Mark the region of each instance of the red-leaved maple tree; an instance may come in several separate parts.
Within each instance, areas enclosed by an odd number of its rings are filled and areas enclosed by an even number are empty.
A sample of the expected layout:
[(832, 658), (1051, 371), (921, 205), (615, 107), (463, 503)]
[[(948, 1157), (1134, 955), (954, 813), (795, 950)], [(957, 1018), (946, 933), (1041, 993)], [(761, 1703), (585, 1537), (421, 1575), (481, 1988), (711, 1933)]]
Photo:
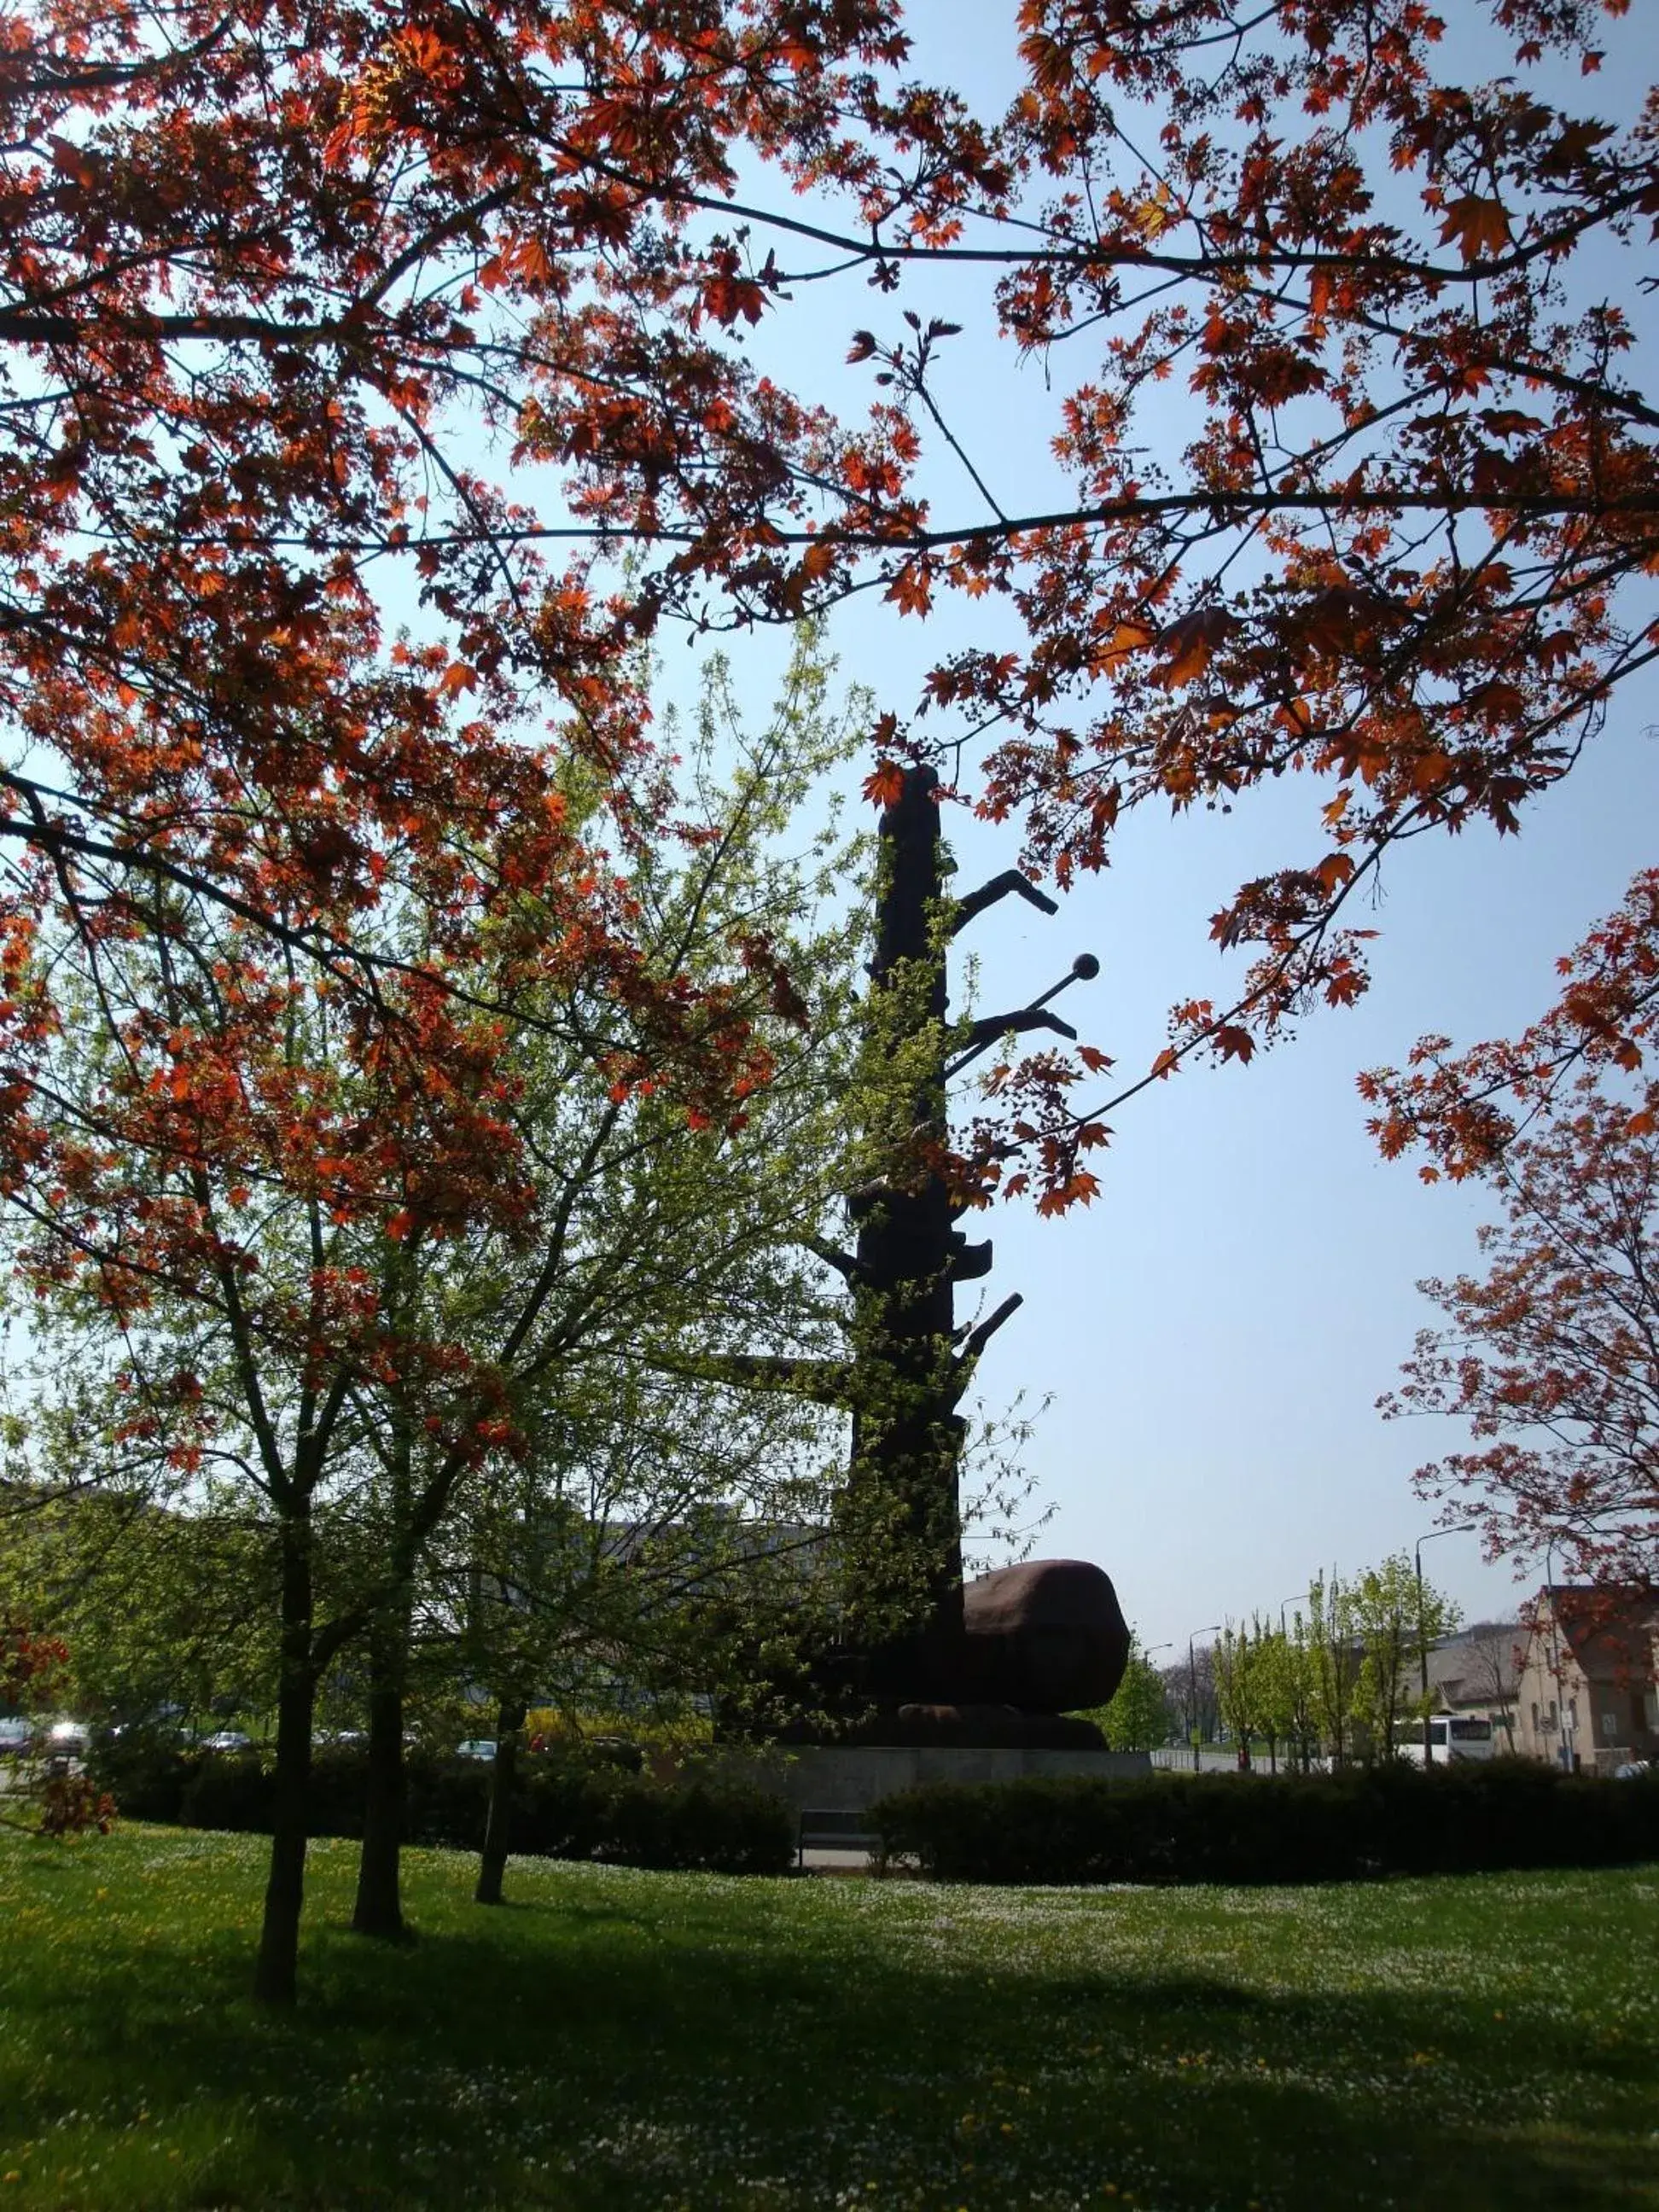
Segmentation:
[(1420, 1333), (1401, 1389), (1382, 1402), (1385, 1413), (1449, 1414), (1467, 1423), (1480, 1449), (1451, 1454), (1419, 1470), (1419, 1489), (1479, 1523), (1491, 1556), (1557, 1549), (1572, 1572), (1610, 1591), (1654, 1590), (1659, 1565), (1659, 1086), (1645, 1066), (1659, 1005), (1659, 872), (1644, 871), (1619, 908), (1561, 963), (1557, 1001), (1521, 1035), (1456, 1050), (1443, 1036), (1422, 1039), (1404, 1070), (1378, 1069), (1362, 1078), (1361, 1091), (1378, 1109), (1371, 1125), (1386, 1155), (1425, 1151), (1424, 1178), (1485, 1179), (1503, 1202), (1504, 1221), (1480, 1230), (1486, 1273), (1422, 1285), (1451, 1325)]
[[(871, 587), (917, 618), (951, 591), (1006, 605), (1016, 642), (947, 653), (912, 715), (883, 718), (873, 794), (908, 753), (981, 743), (972, 796), (1062, 878), (1104, 863), (1115, 822), (1143, 801), (1219, 807), (1287, 773), (1318, 780), (1307, 843), (1213, 918), (1217, 941), (1255, 954), (1233, 995), (1176, 1008), (1168, 1048), (1124, 1087), (1167, 1076), (1194, 1049), (1243, 1059), (1313, 1001), (1348, 1002), (1365, 988), (1358, 899), (1401, 840), (1485, 819), (1505, 829), (1565, 773), (1656, 641), (1632, 586), (1659, 561), (1652, 408), (1626, 307), (1659, 208), (1659, 136), (1625, 0), (1487, 0), (1449, 29), (1422, 0), (1022, 1), (1015, 94), (1003, 116), (976, 119), (949, 89), (908, 82), (902, 23), (873, 0), (604, 0), (381, 9), (355, 0), (103, 11), (59, 0), (12, 21), (0, 82), (10, 149), (0, 182), (0, 337), (16, 365), (3, 428), (7, 532), (0, 671), (9, 718), (40, 748), (11, 769), (15, 941), (63, 871), (110, 870), (116, 910), (134, 872), (206, 883), (315, 955), (343, 961), (389, 824), (441, 868), (449, 822), (534, 823), (541, 779), (501, 726), (531, 691), (550, 696), (608, 774), (639, 744), (617, 656), (667, 612), (713, 622), (781, 618)], [(953, 274), (963, 317), (1048, 364), (1061, 494), (1022, 511), (951, 429), (951, 322), (878, 309), (918, 266)], [(811, 283), (849, 283), (848, 348), (877, 386), (831, 416), (764, 372), (766, 342)], [(1100, 1114), (1064, 1107), (1065, 1075), (1040, 1062), (1010, 1078), (1047, 1100), (1025, 1140), (1051, 1203), (1088, 1194), (1076, 1154)], [(351, 665), (398, 587), (420, 605), (397, 712)], [(607, 599), (592, 555), (624, 539), (642, 550), (629, 581)], [(1146, 434), (1149, 398), (1168, 387), (1190, 409), (1180, 441)], [(933, 461), (960, 468), (965, 507), (945, 512)], [(1616, 74), (1595, 75), (1610, 37), (1629, 41)], [(970, 1146), (994, 1183), (999, 1138)]]
[[(1365, 929), (1350, 921), (1395, 846), (1484, 820), (1508, 831), (1601, 732), (1620, 686), (1659, 653), (1648, 580), (1659, 567), (1655, 411), (1631, 313), (1659, 213), (1659, 98), (1640, 73), (1651, 57), (1629, 40), (1616, 88), (1595, 75), (1626, 0), (1498, 0), (1443, 18), (1419, 0), (1320, 0), (1263, 8), (1211, 0), (1171, 8), (1119, 0), (1024, 0), (1021, 51), (1029, 75), (996, 145), (1024, 193), (1048, 192), (1033, 228), (1011, 239), (996, 206), (947, 253), (989, 252), (1004, 333), (1061, 376), (1055, 447), (1073, 497), (953, 531), (884, 492), (859, 526), (892, 536), (890, 593), (906, 605), (946, 588), (1006, 595), (1021, 617), (1022, 649), (965, 651), (933, 672), (925, 708), (959, 709), (992, 737), (979, 803), (991, 816), (1024, 817), (1033, 851), (1062, 876), (1104, 863), (1114, 824), (1146, 799), (1225, 810), (1270, 780), (1301, 773), (1322, 785), (1304, 850), (1243, 888), (1211, 925), (1216, 941), (1255, 955), (1231, 1003), (1197, 999), (1175, 1010), (1168, 1048), (1126, 1088), (1170, 1074), (1194, 1048), (1242, 1060), (1313, 1003), (1347, 1004), (1365, 989)], [(924, 430), (943, 393), (941, 331), (855, 338)], [(1187, 396), (1182, 430), (1158, 435), (1152, 410), (1165, 386)]]
[(1620, 1592), (1659, 1590), (1659, 1150), (1653, 1137), (1659, 1085), (1650, 1084), (1640, 1111), (1604, 1096), (1590, 1073), (1580, 1075), (1554, 1115), (1507, 1145), (1497, 1173), (1505, 1218), (1480, 1231), (1484, 1272), (1419, 1286), (1443, 1310), (1448, 1326), (1420, 1332), (1401, 1389), (1382, 1401), (1385, 1413), (1449, 1414), (1468, 1424), (1477, 1448), (1452, 1453), (1419, 1469), (1418, 1488), (1479, 1524), (1489, 1554), (1558, 1553), (1570, 1575)]
[(1386, 1157), (1397, 1157), (1419, 1146), (1431, 1156), (1419, 1171), (1425, 1181), (1500, 1173), (1510, 1144), (1562, 1107), (1572, 1111), (1579, 1085), (1622, 1086), (1629, 1136), (1644, 1139), (1654, 1135), (1659, 1097), (1643, 1073), (1659, 1017), (1659, 870), (1644, 870), (1632, 881), (1621, 904), (1557, 965), (1562, 986), (1554, 1004), (1516, 1038), (1485, 1041), (1459, 1051), (1445, 1036), (1426, 1036), (1415, 1046), (1405, 1068), (1373, 1070), (1360, 1079), (1361, 1095), (1380, 1109), (1370, 1124)]
[[(1194, 1051), (1244, 1060), (1307, 1006), (1364, 990), (1358, 899), (1401, 841), (1485, 820), (1507, 830), (1565, 773), (1659, 641), (1643, 592), (1659, 562), (1654, 409), (1627, 309), (1659, 212), (1659, 111), (1625, 0), (1484, 0), (1456, 46), (1425, 0), (1022, 0), (1018, 84), (1000, 118), (907, 78), (903, 27), (882, 0), (259, 0), (119, 7), (34, 0), (0, 38), (0, 724), (5, 732), (0, 926), (0, 1189), (73, 1223), (52, 1258), (100, 1292), (227, 1263), (197, 1209), (140, 1210), (137, 1178), (110, 1194), (106, 1149), (50, 1095), (54, 1042), (67, 1021), (100, 1023), (118, 1059), (133, 1011), (101, 997), (103, 963), (141, 945), (221, 995), (211, 1028), (145, 1031), (100, 1109), (171, 1170), (265, 1088), (290, 961), (320, 969), (376, 1108), (347, 1131), (309, 1100), (275, 1134), (283, 1174), (394, 1236), (511, 1206), (512, 1167), (489, 1153), (489, 1006), (574, 966), (608, 982), (631, 1042), (615, 1080), (680, 1085), (690, 1113), (714, 1114), (753, 1076), (741, 1028), (641, 970), (607, 865), (564, 817), (559, 774), (577, 756), (624, 841), (660, 835), (631, 653), (660, 621), (781, 620), (872, 588), (913, 619), (954, 592), (1007, 610), (1013, 640), (944, 654), (915, 708), (879, 722), (872, 797), (909, 756), (971, 747), (965, 791), (1061, 879), (1105, 864), (1115, 823), (1139, 804), (1224, 807), (1285, 775), (1314, 779), (1307, 842), (1214, 917), (1216, 942), (1254, 955), (1235, 993), (1177, 1008), (1167, 1048), (1116, 1095), (1167, 1077)], [(1048, 366), (1060, 491), (1024, 511), (951, 430), (951, 322), (899, 304), (912, 269), (952, 273), (969, 319)], [(1073, 1110), (1076, 1063), (1045, 1055), (1007, 1069), (968, 1151), (982, 1189), (1033, 1171), (1049, 1206), (1088, 1197), (1106, 1103)], [(853, 284), (846, 327), (857, 389), (836, 416), (765, 371), (767, 336), (807, 288)], [(1149, 400), (1175, 389), (1191, 411), (1179, 443), (1148, 434)], [(244, 934), (228, 969), (201, 951), (207, 911)], [(966, 507), (944, 510), (935, 463), (962, 468)], [(1620, 67), (1595, 78), (1601, 37), (1627, 40)], [(621, 578), (597, 564), (625, 542), (637, 557)]]
[[(311, 1703), (319, 1665), (310, 1529), (336, 1427), (362, 1380), (442, 1376), (450, 1430), (411, 1541), (438, 1518), (464, 1472), (511, 1443), (496, 1376), (453, 1376), (453, 1346), (411, 1339), (383, 1309), (374, 1267), (336, 1264), (342, 1231), (392, 1245), (533, 1231), (535, 1196), (510, 1125), (507, 1052), (521, 1016), (581, 1003), (584, 1061), (614, 1092), (674, 1101), (695, 1128), (732, 1123), (769, 1065), (749, 1011), (793, 990), (759, 936), (732, 945), (732, 980), (703, 982), (646, 957), (625, 860), (595, 847), (592, 823), (626, 849), (676, 834), (647, 740), (636, 649), (651, 595), (610, 600), (532, 544), (542, 512), (511, 502), (478, 460), (499, 428), (498, 473), (562, 410), (632, 468), (656, 445), (684, 488), (707, 479), (739, 500), (751, 454), (716, 404), (732, 369), (697, 333), (732, 319), (714, 258), (676, 256), (676, 192), (720, 185), (732, 139), (811, 128), (836, 51), (884, 41), (873, 9), (839, 8), (838, 46), (778, 14), (738, 36), (704, 10), (655, 29), (626, 7), (387, 12), (375, 6), (92, 9), (71, 1), (7, 17), (0, 64), (7, 150), (0, 164), (0, 724), (5, 730), (0, 1028), (0, 1189), (28, 1223), (24, 1271), (42, 1295), (91, 1300), (115, 1330), (175, 1311), (216, 1316), (234, 1348), (281, 1554), (283, 1625), (277, 1821), (258, 1987), (268, 2000), (293, 1999)], [(308, 1265), (262, 1270), (256, 1224), (278, 1204), (314, 1224)], [(270, 1419), (261, 1370), (297, 1378), (294, 1418)], [(156, 1411), (136, 1395), (130, 1443), (143, 1448)], [(605, 179), (613, 151), (639, 170), (635, 187)], [(185, 1404), (203, 1381), (185, 1360), (173, 1381)]]

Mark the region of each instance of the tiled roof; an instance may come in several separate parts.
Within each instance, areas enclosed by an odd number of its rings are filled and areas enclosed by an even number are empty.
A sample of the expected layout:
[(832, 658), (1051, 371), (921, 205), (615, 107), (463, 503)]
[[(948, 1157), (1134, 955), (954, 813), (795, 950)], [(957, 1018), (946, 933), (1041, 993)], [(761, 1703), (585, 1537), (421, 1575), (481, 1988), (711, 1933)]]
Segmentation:
[(1515, 1696), (1528, 1634), (1519, 1621), (1480, 1622), (1435, 1645), (1430, 1652), (1428, 1668), (1431, 1687), (1449, 1705), (1480, 1704)]

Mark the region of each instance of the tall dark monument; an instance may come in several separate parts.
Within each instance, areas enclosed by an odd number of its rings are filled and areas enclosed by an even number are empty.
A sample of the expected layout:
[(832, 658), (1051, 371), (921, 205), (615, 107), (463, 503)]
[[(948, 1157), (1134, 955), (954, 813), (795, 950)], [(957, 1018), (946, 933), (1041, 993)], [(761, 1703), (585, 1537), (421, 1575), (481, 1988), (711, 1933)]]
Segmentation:
[(1127, 1663), (1127, 1633), (1109, 1579), (1097, 1568), (1078, 1561), (1032, 1562), (963, 1584), (958, 1476), (966, 1425), (958, 1411), (985, 1344), (1022, 1302), (1012, 1295), (971, 1328), (956, 1323), (955, 1288), (990, 1273), (993, 1249), (956, 1226), (962, 1209), (948, 1176), (947, 1080), (1008, 1032), (1076, 1033), (1046, 1007), (1060, 989), (1099, 972), (1092, 956), (1079, 956), (1064, 979), (1025, 1008), (980, 1019), (952, 1036), (948, 1020), (947, 949), (960, 930), (1010, 894), (1052, 915), (1056, 904), (1012, 869), (963, 897), (948, 895), (943, 884), (937, 776), (914, 766), (882, 816), (870, 1009), (873, 1048), (891, 1054), (902, 1094), (888, 1103), (889, 1152), (878, 1179), (849, 1199), (855, 1249), (824, 1255), (848, 1281), (854, 1301), (853, 1357), (826, 1395), (852, 1410), (853, 1434), (843, 1523), (850, 1572), (844, 1646), (833, 1671), (863, 1703), (866, 1741), (1078, 1743), (1099, 1738), (1052, 1716), (1109, 1698)]

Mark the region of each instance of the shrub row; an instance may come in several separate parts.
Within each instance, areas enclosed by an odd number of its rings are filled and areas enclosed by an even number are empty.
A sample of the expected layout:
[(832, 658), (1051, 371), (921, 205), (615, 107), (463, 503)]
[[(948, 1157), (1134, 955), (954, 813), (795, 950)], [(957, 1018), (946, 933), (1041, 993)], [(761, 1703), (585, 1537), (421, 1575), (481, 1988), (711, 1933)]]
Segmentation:
[(1421, 1770), (1401, 1765), (1319, 1777), (1155, 1776), (1146, 1779), (1036, 1778), (1000, 1784), (930, 1784), (887, 1797), (870, 1812), (886, 1861), (913, 1860), (932, 1879), (998, 1884), (1200, 1883), (1276, 1884), (1549, 1867), (1594, 1867), (1659, 1859), (1659, 1776), (1617, 1782), (1565, 1775), (1537, 1763), (1515, 1759)]
[[(592, 1860), (661, 1869), (763, 1875), (782, 1872), (793, 1863), (796, 1838), (792, 1817), (781, 1801), (763, 1790), (725, 1782), (664, 1787), (602, 1759), (555, 1756), (520, 1759), (509, 1844), (514, 1854)], [(215, 1754), (124, 1740), (97, 1749), (88, 1765), (100, 1785), (112, 1791), (123, 1817), (210, 1829), (269, 1832), (273, 1778), (256, 1753)], [(488, 1765), (416, 1750), (407, 1754), (405, 1838), (412, 1844), (477, 1850), (483, 1842), (490, 1775)], [(318, 1837), (361, 1837), (366, 1791), (366, 1758), (360, 1747), (321, 1749), (313, 1756), (310, 1832)]]

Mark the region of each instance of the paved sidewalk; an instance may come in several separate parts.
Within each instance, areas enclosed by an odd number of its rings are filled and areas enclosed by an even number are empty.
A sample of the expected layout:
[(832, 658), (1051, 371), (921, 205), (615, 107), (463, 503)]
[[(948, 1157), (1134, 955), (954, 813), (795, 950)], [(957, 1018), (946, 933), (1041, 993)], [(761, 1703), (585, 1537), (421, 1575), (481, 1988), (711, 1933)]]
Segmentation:
[(809, 1847), (801, 1855), (800, 1866), (807, 1872), (833, 1874), (860, 1874), (871, 1871), (871, 1853), (862, 1849)]

